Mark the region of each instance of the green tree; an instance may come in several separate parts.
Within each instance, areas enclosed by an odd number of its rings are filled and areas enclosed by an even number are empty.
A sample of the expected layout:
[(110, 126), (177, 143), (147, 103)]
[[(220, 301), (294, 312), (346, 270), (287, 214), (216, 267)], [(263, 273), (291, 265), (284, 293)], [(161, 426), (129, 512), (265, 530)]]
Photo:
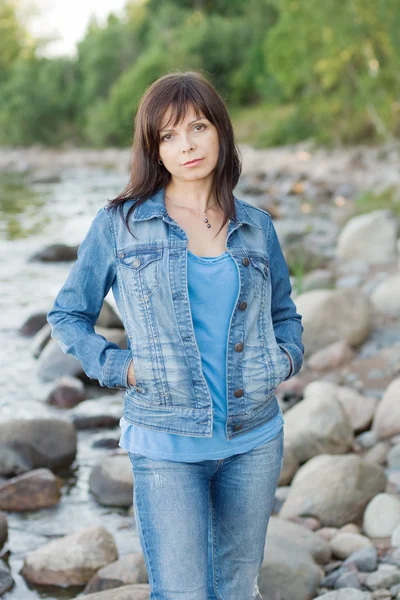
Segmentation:
[(398, 75), (400, 66), (400, 39), (398, 33), (400, 25), (400, 13), (397, 0), (354, 0), (338, 4), (335, 0), (274, 0), (279, 12), (279, 20), (264, 41), (264, 49), (270, 68), (282, 87), (286, 100), (296, 102), (298, 117), (312, 123), (319, 133), (318, 138), (322, 141), (333, 138), (335, 142), (361, 141), (365, 139), (384, 139), (400, 133), (400, 79)]

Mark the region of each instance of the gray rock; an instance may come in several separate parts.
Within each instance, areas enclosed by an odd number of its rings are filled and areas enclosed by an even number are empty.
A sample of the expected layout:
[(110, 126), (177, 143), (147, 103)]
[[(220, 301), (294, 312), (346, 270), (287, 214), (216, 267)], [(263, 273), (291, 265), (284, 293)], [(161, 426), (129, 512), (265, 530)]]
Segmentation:
[(85, 588), (84, 593), (89, 594), (119, 587), (124, 585), (142, 583), (148, 583), (148, 577), (143, 554), (142, 552), (137, 552), (122, 557), (116, 561), (100, 569), (96, 574), (89, 582)]
[(258, 580), (258, 586), (261, 594), (264, 600), (275, 600), (278, 598), (284, 598), (300, 600), (309, 600), (315, 597), (322, 577), (322, 569), (316, 565), (307, 551), (299, 552), (297, 548), (291, 546), (290, 541), (281, 545), (271, 544), (267, 544)]
[(11, 589), (14, 585), (14, 581), (8, 568), (1, 562), (0, 563), (0, 596), (1, 596)]
[(369, 548), (363, 548), (354, 552), (344, 561), (344, 565), (355, 564), (358, 570), (364, 572), (374, 572), (377, 567), (377, 550), (374, 546)]
[(18, 451), (32, 468), (44, 467), (53, 471), (67, 468), (72, 464), (75, 458), (77, 449), (77, 438), (75, 429), (72, 424), (65, 420), (50, 418), (51, 419), (40, 418), (25, 420), (12, 420), (0, 423), (0, 447), (9, 447)]
[(331, 344), (341, 341), (346, 341), (351, 347), (360, 344), (366, 340), (371, 328), (373, 311), (371, 301), (357, 289), (341, 289), (337, 290), (316, 290), (300, 294), (296, 299), (296, 305), (301, 316), (304, 328), (303, 341), (305, 348), (305, 356), (307, 357)]
[(381, 588), (389, 588), (394, 585), (400, 582), (400, 570), (396, 569), (389, 570), (383, 569), (375, 572), (368, 576), (366, 581), (366, 585), (369, 589), (374, 590)]
[(396, 260), (396, 249), (397, 227), (396, 219), (393, 218), (393, 214), (388, 210), (377, 210), (364, 214), (355, 216), (347, 222), (339, 236), (337, 246), (337, 255), (340, 259), (349, 261), (362, 259), (370, 264), (382, 264), (394, 261)]
[(0, 549), (2, 548), (8, 537), (8, 525), (7, 516), (4, 512), (0, 512)]
[(268, 527), (268, 533), (265, 551), (272, 546), (277, 547), (285, 545), (289, 545), (292, 549), (302, 553), (306, 552), (310, 554), (314, 561), (320, 564), (324, 564), (328, 563), (332, 555), (331, 547), (329, 543), (317, 534), (302, 525), (285, 520), (275, 516), (271, 516)]
[(112, 562), (118, 558), (117, 549), (113, 537), (105, 528), (98, 526), (91, 526), (75, 533), (53, 541), (29, 553), (26, 557), (21, 572), (25, 579), (37, 585), (53, 585), (63, 587), (68, 587), (87, 584), (99, 569)]
[(387, 460), (389, 468), (396, 469), (400, 469), (400, 444), (396, 444), (396, 445), (392, 447), (389, 451), (387, 456)]
[(113, 506), (130, 507), (133, 502), (133, 475), (131, 463), (128, 455), (124, 453), (112, 455), (100, 461), (93, 469), (90, 476), (89, 485), (90, 490), (94, 495), (100, 504), (107, 506)]
[(361, 589), (361, 586), (356, 574), (352, 571), (348, 571), (341, 574), (337, 579), (335, 583), (335, 589), (350, 588)]
[(362, 515), (367, 504), (377, 493), (383, 492), (386, 486), (386, 475), (381, 467), (365, 462), (358, 455), (351, 454), (342, 456), (324, 455), (317, 456), (311, 459), (299, 469), (292, 482), (290, 493), (280, 512), (280, 517), (288, 519), (300, 516), (313, 516), (320, 520), (322, 526), (333, 526), (340, 527), (350, 522), (357, 522)]
[(329, 592), (320, 597), (324, 600), (373, 600), (372, 595), (368, 592), (363, 592), (359, 590), (352, 588), (343, 588), (337, 591)]
[(365, 510), (363, 520), (363, 531), (371, 538), (390, 537), (396, 528), (400, 523), (400, 501), (396, 496), (386, 493), (382, 493), (376, 495), (368, 504)]
[(84, 600), (150, 600), (150, 586), (147, 584), (139, 584), (135, 585), (129, 585), (97, 593), (76, 597)]
[(344, 454), (351, 449), (353, 440), (353, 432), (347, 415), (342, 405), (337, 398), (338, 388), (335, 384), (323, 381), (315, 381), (306, 386), (304, 393), (304, 400), (285, 412), (285, 446), (291, 449), (299, 463), (303, 463), (311, 458), (320, 454)]

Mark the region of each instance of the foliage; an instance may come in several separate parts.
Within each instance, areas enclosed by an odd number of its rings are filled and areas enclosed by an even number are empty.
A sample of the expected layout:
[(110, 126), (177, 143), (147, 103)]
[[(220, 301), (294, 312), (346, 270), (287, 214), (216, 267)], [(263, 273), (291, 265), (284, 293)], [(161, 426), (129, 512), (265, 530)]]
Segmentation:
[(241, 139), (260, 147), (296, 142), (305, 139), (328, 145), (386, 140), (400, 136), (400, 13), (397, 0), (346, 0), (338, 4), (335, 0), (192, 0), (128, 0), (122, 17), (111, 14), (102, 26), (93, 19), (78, 46), (76, 57), (49, 58), (39, 57), (38, 51), (44, 40), (32, 40), (21, 18), (21, 0), (0, 0), (0, 144), (61, 144), (66, 141), (97, 146), (129, 145), (132, 139), (134, 118), (140, 98), (147, 87), (160, 75), (175, 70), (195, 69), (204, 73), (216, 87), (226, 101)]

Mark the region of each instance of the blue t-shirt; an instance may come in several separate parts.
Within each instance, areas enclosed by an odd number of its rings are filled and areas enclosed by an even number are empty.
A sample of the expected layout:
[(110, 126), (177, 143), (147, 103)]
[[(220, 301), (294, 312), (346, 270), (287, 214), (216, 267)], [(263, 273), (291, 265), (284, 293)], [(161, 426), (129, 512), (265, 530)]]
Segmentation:
[(189, 462), (219, 459), (246, 452), (266, 442), (277, 434), (283, 426), (283, 416), (276, 396), (270, 404), (270, 419), (261, 426), (227, 441), (225, 429), (227, 417), (226, 384), (226, 351), (228, 330), (232, 312), (235, 306), (238, 292), (239, 280), (236, 264), (231, 256), (227, 251), (216, 257), (199, 257), (188, 250), (188, 290), (194, 331), (201, 357), (203, 372), (211, 394), (214, 412), (212, 437), (202, 438), (172, 434), (130, 424), (122, 417), (120, 421), (122, 432), (119, 445), (130, 452), (142, 454), (150, 458)]

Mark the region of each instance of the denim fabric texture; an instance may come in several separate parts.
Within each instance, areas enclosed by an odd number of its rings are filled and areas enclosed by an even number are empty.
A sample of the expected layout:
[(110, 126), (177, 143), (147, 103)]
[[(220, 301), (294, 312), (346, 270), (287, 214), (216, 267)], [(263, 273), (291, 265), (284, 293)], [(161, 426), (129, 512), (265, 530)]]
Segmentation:
[[(47, 316), (52, 338), (58, 342), (62, 350), (78, 359), (87, 375), (106, 387), (124, 389), (124, 419), (130, 423), (155, 430), (189, 436), (212, 437), (213, 409), (211, 396), (201, 366), (201, 358), (194, 333), (187, 287), (187, 254), (188, 238), (185, 232), (167, 213), (164, 202), (164, 189), (161, 188), (131, 214), (130, 222), (135, 238), (131, 236), (119, 212), (110, 210), (106, 205), (100, 208), (78, 250), (78, 257)], [(228, 440), (260, 426), (270, 418), (269, 405), (273, 400), (276, 387), (284, 380), (293, 377), (302, 367), (304, 348), (301, 341), (303, 329), (301, 318), (292, 299), (288, 268), (270, 214), (235, 197), (236, 221), (229, 220), (226, 249), (235, 262), (239, 278), (239, 286), (236, 304), (231, 316), (227, 340), (226, 369), (227, 414), (226, 435)], [(105, 297), (111, 288), (128, 337), (126, 350), (95, 332), (95, 325)], [(136, 376), (136, 385), (130, 386), (126, 376), (132, 359)], [(135, 200), (128, 200), (123, 207), (124, 215)]]
[(242, 600), (247, 599), (262, 600), (258, 585), (259, 572), (264, 556), (265, 542), (276, 489), (284, 460), (284, 432), (282, 428), (274, 438), (248, 452), (219, 460), (209, 460), (193, 463), (154, 460), (137, 453), (129, 453), (134, 476), (134, 514), (151, 588), (151, 600)]

